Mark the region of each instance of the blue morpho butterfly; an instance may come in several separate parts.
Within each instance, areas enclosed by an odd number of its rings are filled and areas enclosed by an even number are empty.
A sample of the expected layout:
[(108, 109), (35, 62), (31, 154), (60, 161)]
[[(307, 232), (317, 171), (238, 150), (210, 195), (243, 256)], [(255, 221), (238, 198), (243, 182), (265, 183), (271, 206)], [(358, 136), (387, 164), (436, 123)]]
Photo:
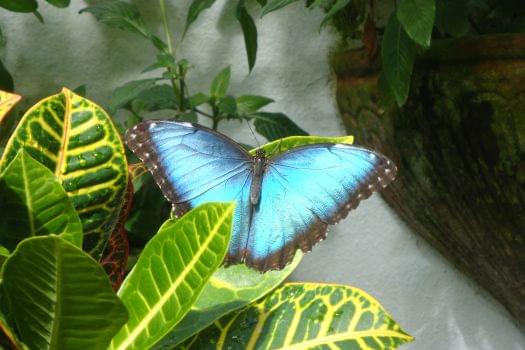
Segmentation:
[(369, 197), (373, 191), (388, 184), (395, 177), (396, 167), (389, 159), (371, 150), (344, 144), (314, 144), (293, 148), (274, 157), (267, 158), (263, 149), (258, 149), (254, 157), (230, 138), (198, 124), (171, 121), (151, 120), (140, 123), (126, 133), (126, 142), (133, 152), (145, 163), (166, 197), (173, 204), (176, 215), (181, 215), (204, 202), (236, 202), (230, 245), (225, 264), (244, 263), (260, 271), (282, 268), (292, 260), (297, 248), (307, 252), (319, 241), (325, 239), (328, 225), (337, 223), (363, 199)]

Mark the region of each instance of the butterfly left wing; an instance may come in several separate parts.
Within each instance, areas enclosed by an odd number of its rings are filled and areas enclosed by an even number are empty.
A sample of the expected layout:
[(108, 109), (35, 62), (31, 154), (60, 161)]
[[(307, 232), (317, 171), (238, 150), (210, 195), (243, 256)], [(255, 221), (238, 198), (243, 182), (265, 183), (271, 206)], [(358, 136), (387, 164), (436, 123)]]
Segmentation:
[(357, 206), (361, 200), (367, 198), (376, 190), (386, 186), (395, 177), (396, 166), (384, 156), (367, 149), (341, 144), (317, 144), (297, 148), (269, 160), (268, 165), (263, 176), (260, 201), (254, 209), (248, 240), (245, 260), (248, 265), (262, 271), (282, 268), (292, 260), (297, 248), (307, 252), (319, 241), (325, 238), (328, 225), (336, 223), (347, 216), (348, 212)]

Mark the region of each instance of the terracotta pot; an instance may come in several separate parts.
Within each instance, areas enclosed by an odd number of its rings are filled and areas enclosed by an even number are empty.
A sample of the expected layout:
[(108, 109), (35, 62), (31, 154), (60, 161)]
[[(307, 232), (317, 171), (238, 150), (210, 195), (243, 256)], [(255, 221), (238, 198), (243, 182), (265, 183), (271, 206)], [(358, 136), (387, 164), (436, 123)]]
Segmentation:
[(404, 107), (385, 111), (378, 107), (378, 64), (370, 63), (364, 49), (333, 54), (332, 63), (337, 75), (337, 102), (348, 133), (356, 136), (356, 143), (376, 148), (388, 155), (399, 165), (399, 178), (382, 193), (385, 199), (410, 226), (459, 267), (492, 293), (525, 326), (525, 35), (493, 35), (459, 40), (445, 40), (434, 43), (432, 49), (418, 61), (412, 81), (410, 97)]

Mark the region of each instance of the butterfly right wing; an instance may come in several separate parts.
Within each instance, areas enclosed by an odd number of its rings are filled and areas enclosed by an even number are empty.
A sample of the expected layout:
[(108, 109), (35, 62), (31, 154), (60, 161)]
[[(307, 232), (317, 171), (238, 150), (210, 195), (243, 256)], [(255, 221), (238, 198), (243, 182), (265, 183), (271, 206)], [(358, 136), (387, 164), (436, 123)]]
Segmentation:
[(233, 141), (226, 137), (200, 125), (191, 123), (157, 120), (144, 121), (126, 132), (126, 142), (129, 147), (143, 162), (150, 171), (165, 196), (173, 205), (177, 215), (182, 215), (190, 209), (207, 202), (236, 202), (232, 235), (229, 253), (230, 257), (242, 256), (241, 251), (246, 245), (250, 214), (249, 195), (252, 177), (252, 157)]

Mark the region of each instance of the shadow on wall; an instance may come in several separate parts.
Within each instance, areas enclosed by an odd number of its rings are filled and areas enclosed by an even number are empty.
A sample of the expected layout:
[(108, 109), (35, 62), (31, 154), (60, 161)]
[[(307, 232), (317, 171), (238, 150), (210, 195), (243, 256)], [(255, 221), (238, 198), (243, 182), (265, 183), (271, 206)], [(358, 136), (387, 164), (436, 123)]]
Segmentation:
[(308, 253), (292, 276), (293, 280), (330, 282), (348, 284), (362, 288), (378, 299), (406, 331), (416, 338), (414, 342), (403, 346), (403, 349), (423, 350), (488, 350), (501, 349), (524, 350), (525, 336), (506, 310), (490, 295), (452, 266), (434, 249), (420, 237), (410, 232), (408, 228), (382, 200), (378, 194), (364, 202), (343, 221), (332, 229), (327, 239), (315, 247), (312, 252)]

